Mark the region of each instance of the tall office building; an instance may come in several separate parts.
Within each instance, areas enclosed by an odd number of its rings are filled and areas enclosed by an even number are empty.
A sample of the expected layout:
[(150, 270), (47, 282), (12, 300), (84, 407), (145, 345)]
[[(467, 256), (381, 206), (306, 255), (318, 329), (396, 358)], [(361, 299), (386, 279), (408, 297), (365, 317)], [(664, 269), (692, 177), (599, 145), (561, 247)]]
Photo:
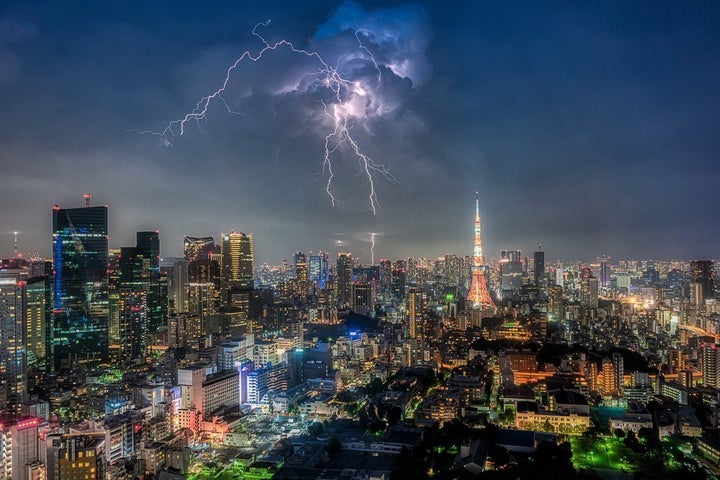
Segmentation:
[(355, 282), (351, 284), (351, 298), (352, 300), (351, 307), (354, 312), (363, 315), (368, 315), (372, 307), (372, 298), (370, 284), (366, 282)]
[(425, 296), (419, 288), (415, 287), (410, 287), (407, 298), (407, 314), (408, 326), (407, 324), (409, 338), (416, 339), (421, 333), (421, 328), (422, 316), (425, 305)]
[(161, 259), (163, 262), (160, 267), (161, 271), (168, 279), (168, 314), (171, 315), (188, 312), (188, 262), (183, 258), (166, 258)]
[(541, 250), (542, 246), (540, 246), (540, 250), (533, 253), (534, 267), (534, 285), (538, 287), (542, 287), (546, 284), (545, 277), (545, 259), (544, 252)]
[(523, 266), (521, 261), (522, 257), (520, 250), (515, 250), (509, 251), (503, 250), (501, 253), (501, 258), (499, 262), (500, 268), (501, 286), (504, 296), (508, 296), (520, 290), (523, 283)]
[(25, 397), (27, 378), (26, 374), (27, 364), (25, 317), (26, 309), (26, 282), (15, 278), (0, 278), (0, 410), (5, 410), (12, 414), (20, 413), (20, 407)]
[(221, 253), (222, 257), (221, 270), (221, 280), (227, 284), (232, 286), (251, 290), (254, 285), (254, 278), (253, 263), (254, 259), (253, 240), (252, 234), (240, 233), (233, 231), (231, 233), (222, 235)]
[(47, 353), (50, 349), (49, 342), (51, 338), (50, 332), (52, 309), (51, 281), (49, 275), (28, 278), (26, 290), (27, 294), (26, 310), (27, 353), (29, 365), (47, 366)]
[(391, 298), (392, 272), (392, 262), (386, 259), (382, 259), (379, 263), (379, 288), (381, 297), (385, 301), (389, 301)]
[(310, 282), (315, 282), (320, 289), (325, 289), (328, 279), (328, 254), (324, 252), (319, 252), (318, 255), (309, 255), (308, 276)]
[(149, 288), (149, 278), (150, 274), (143, 257), (139, 252), (137, 247), (122, 247), (119, 262), (119, 283), (118, 287), (119, 297), (119, 334), (122, 360), (128, 360), (142, 356), (145, 352), (145, 345), (147, 333), (147, 292)]
[(160, 247), (159, 232), (155, 231), (145, 231), (136, 233), (136, 253), (142, 258), (143, 264), (143, 269), (147, 271), (147, 320), (146, 324), (148, 332), (155, 332), (162, 326), (166, 325), (168, 313), (168, 280), (167, 276), (161, 272), (159, 267), (160, 257)]
[(600, 260), (600, 277), (599, 279), (600, 287), (605, 288), (610, 287), (611, 281), (611, 274), (609, 262), (608, 258), (602, 257)]
[(586, 308), (597, 309), (599, 304), (599, 294), (598, 279), (591, 276), (586, 276), (581, 279), (580, 290), (580, 304)]
[(212, 236), (202, 237), (185, 236), (183, 245), (184, 255), (185, 259), (189, 262), (192, 262), (196, 260), (207, 258), (210, 253), (216, 253), (215, 250), (214, 238)]
[(56, 205), (53, 209), (53, 303), (52, 348), (53, 367), (57, 370), (62, 365), (81, 361), (106, 359), (108, 351), (108, 212), (107, 206), (64, 209)]
[(714, 297), (714, 273), (713, 262), (710, 260), (696, 260), (691, 262), (691, 283), (695, 286), (699, 285), (699, 290), (702, 296), (697, 303), (701, 304), (706, 300)]
[(299, 298), (304, 302), (306, 298), (308, 291), (309, 275), (307, 257), (301, 252), (297, 252), (294, 257), (295, 263), (295, 274), (294, 295)]
[(346, 306), (351, 304), (351, 289), (353, 266), (353, 259), (351, 253), (342, 252), (338, 254), (337, 265), (336, 279), (338, 306)]

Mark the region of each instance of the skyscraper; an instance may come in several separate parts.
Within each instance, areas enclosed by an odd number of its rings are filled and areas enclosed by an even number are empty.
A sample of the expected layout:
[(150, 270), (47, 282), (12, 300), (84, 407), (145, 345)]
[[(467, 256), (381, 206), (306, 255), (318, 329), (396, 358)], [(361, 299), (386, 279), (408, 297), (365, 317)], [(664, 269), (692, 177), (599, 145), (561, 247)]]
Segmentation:
[(189, 262), (201, 259), (206, 258), (210, 252), (214, 252), (215, 246), (213, 236), (201, 237), (184, 236), (184, 258)]
[(253, 238), (252, 234), (240, 233), (231, 230), (231, 233), (222, 235), (221, 252), (221, 283), (223, 303), (230, 308), (247, 315), (250, 310), (250, 299), (254, 286), (254, 271), (253, 267), (254, 259)]
[(583, 307), (591, 309), (597, 309), (599, 304), (599, 296), (598, 279), (592, 276), (585, 276), (581, 279), (580, 290), (580, 302)]
[(309, 258), (309, 281), (317, 283), (318, 288), (325, 289), (328, 278), (328, 254), (322, 251), (315, 255), (311, 255)]
[(534, 286), (540, 287), (545, 285), (545, 258), (544, 253), (541, 249), (542, 247), (541, 245), (539, 250), (533, 253), (534, 265)]
[(137, 247), (122, 247), (119, 262), (119, 328), (122, 359), (128, 360), (142, 356), (145, 352), (147, 329), (147, 301), (149, 286), (150, 271), (146, 268), (147, 262)]
[(136, 246), (137, 254), (142, 258), (143, 264), (143, 268), (147, 273), (147, 332), (155, 332), (159, 327), (167, 324), (168, 306), (168, 276), (160, 272), (159, 264), (160, 260), (160, 243), (158, 231), (144, 231), (136, 233)]
[(471, 286), (466, 299), (471, 303), (474, 308), (486, 308), (494, 310), (495, 306), (487, 287), (487, 281), (485, 275), (485, 271), (484, 258), (482, 250), (481, 224), (479, 210), (479, 192), (476, 192), (475, 240), (474, 241), (474, 257), (473, 262)]
[(351, 253), (342, 252), (338, 254), (337, 265), (337, 276), (336, 280), (338, 305), (342, 307), (350, 304), (351, 298), (351, 289), (353, 266), (353, 261)]
[(28, 365), (41, 365), (47, 367), (47, 361), (48, 343), (51, 337), (49, 332), (50, 328), (52, 311), (51, 306), (51, 285), (49, 275), (37, 276), (28, 279), (26, 291), (27, 295), (26, 323), (27, 339)]
[(701, 349), (701, 365), (704, 387), (720, 388), (720, 348), (714, 344), (704, 344)]
[(15, 278), (0, 278), (0, 410), (6, 410), (11, 413), (16, 414), (20, 412), (20, 407), (24, 399), (27, 379), (26, 374), (27, 367), (25, 322), (26, 300), (25, 294), (26, 282)]
[(696, 260), (691, 262), (691, 283), (698, 285), (702, 294), (702, 299), (697, 303), (702, 303), (708, 299), (713, 298), (714, 290), (714, 275), (713, 262), (710, 260)]
[(254, 285), (253, 258), (254, 258), (253, 247), (253, 238), (252, 234), (238, 233), (232, 230), (231, 233), (222, 235), (221, 253), (222, 257), (221, 274), (221, 280), (226, 283), (233, 286), (248, 289), (252, 289)]
[(294, 256), (295, 264), (295, 272), (294, 295), (302, 301), (304, 302), (308, 292), (308, 282), (309, 278), (307, 256), (301, 252), (297, 252)]
[(108, 353), (108, 210), (106, 206), (65, 209), (55, 206), (53, 210), (53, 303), (52, 354), (54, 369), (60, 368), (61, 364), (87, 360), (103, 360)]

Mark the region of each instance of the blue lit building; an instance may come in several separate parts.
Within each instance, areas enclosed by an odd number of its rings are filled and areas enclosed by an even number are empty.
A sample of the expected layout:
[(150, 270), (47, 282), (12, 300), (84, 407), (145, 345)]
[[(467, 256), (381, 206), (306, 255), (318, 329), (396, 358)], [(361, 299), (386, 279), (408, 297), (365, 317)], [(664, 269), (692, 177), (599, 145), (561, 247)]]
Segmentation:
[(108, 219), (106, 206), (65, 209), (55, 206), (53, 210), (53, 303), (51, 352), (53, 369), (76, 362), (105, 360), (108, 352)]
[(308, 277), (310, 282), (315, 282), (320, 289), (325, 289), (328, 279), (328, 254), (324, 252), (319, 252), (318, 255), (310, 255), (309, 260)]

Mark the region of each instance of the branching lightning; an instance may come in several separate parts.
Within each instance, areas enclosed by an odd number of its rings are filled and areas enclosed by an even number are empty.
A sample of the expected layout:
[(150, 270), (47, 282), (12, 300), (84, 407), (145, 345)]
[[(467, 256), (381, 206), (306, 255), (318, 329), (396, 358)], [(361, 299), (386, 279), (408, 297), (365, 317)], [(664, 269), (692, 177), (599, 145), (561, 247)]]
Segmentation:
[(162, 131), (133, 130), (141, 134), (157, 136), (161, 141), (163, 146), (172, 147), (171, 137), (184, 135), (188, 122), (198, 123), (206, 119), (211, 105), (218, 102), (231, 114), (240, 115), (245, 114), (233, 110), (225, 97), (234, 71), (244, 62), (257, 62), (268, 52), (287, 47), (292, 52), (315, 60), (318, 64), (318, 70), (308, 75), (311, 80), (311, 88), (325, 89), (329, 91), (332, 102), (321, 101), (324, 113), (333, 124), (332, 130), (325, 136), (322, 176), (327, 175), (325, 189), (334, 207), (336, 199), (332, 191), (333, 173), (333, 155), (341, 145), (346, 145), (359, 162), (361, 172), (367, 179), (369, 186), (369, 202), (374, 215), (379, 204), (375, 188), (375, 176), (379, 174), (393, 182), (397, 181), (387, 167), (376, 162), (362, 151), (358, 143), (351, 134), (355, 120), (363, 118), (365, 114), (365, 107), (360, 108), (357, 104), (359, 100), (372, 95), (372, 89), (358, 81), (346, 78), (342, 70), (343, 62), (359, 58), (371, 63), (377, 73), (378, 85), (382, 80), (381, 69), (371, 51), (361, 40), (361, 35), (371, 36), (364, 30), (356, 30), (357, 52), (340, 56), (334, 66), (325, 61), (317, 51), (310, 51), (297, 47), (290, 41), (283, 39), (271, 44), (257, 31), (262, 27), (268, 27), (270, 20), (256, 24), (251, 33), (262, 43), (262, 47), (255, 55), (246, 49), (227, 69), (224, 80), (218, 89), (200, 99), (192, 110), (180, 118), (169, 122)]

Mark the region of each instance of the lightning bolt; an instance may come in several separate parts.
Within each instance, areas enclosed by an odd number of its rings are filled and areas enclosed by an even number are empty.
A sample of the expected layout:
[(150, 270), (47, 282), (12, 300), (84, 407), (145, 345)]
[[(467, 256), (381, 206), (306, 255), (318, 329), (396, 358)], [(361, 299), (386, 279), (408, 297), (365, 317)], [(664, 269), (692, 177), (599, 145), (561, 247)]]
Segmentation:
[[(171, 138), (184, 135), (188, 123), (193, 122), (199, 126), (201, 121), (206, 120), (210, 106), (219, 101), (229, 114), (245, 115), (233, 110), (224, 96), (227, 91), (233, 73), (243, 62), (257, 62), (268, 52), (286, 48), (292, 52), (315, 60), (318, 64), (318, 70), (311, 75), (313, 87), (325, 88), (331, 92), (333, 100), (330, 105), (321, 100), (324, 113), (331, 121), (333, 128), (325, 135), (324, 152), (321, 176), (327, 175), (325, 189), (334, 207), (336, 202), (332, 189), (334, 175), (333, 168), (333, 155), (342, 145), (346, 145), (358, 160), (361, 172), (366, 178), (369, 185), (369, 202), (374, 215), (379, 204), (375, 187), (375, 176), (380, 175), (396, 184), (396, 179), (387, 167), (376, 162), (362, 151), (358, 143), (351, 134), (354, 122), (363, 112), (356, 112), (352, 99), (372, 94), (359, 82), (344, 77), (340, 65), (348, 56), (352, 59), (358, 57), (346, 54), (339, 57), (335, 65), (327, 63), (318, 52), (298, 48), (290, 41), (283, 39), (270, 44), (257, 30), (270, 24), (269, 20), (257, 24), (252, 30), (252, 35), (260, 41), (262, 48), (255, 54), (246, 49), (227, 69), (224, 80), (218, 89), (200, 99), (192, 110), (180, 118), (169, 122), (162, 131), (141, 130), (137, 129), (131, 130), (142, 135), (151, 135), (159, 138), (163, 147), (173, 147)], [(365, 60), (369, 60), (376, 69), (378, 85), (382, 80), (381, 70), (372, 53), (361, 40), (361, 34), (369, 36), (370, 32), (359, 30), (354, 32), (358, 50)]]
[(375, 264), (374, 259), (375, 251), (374, 253), (375, 245), (375, 237), (376, 233), (372, 231), (371, 236), (371, 247), (370, 251), (371, 255), (371, 266)]

